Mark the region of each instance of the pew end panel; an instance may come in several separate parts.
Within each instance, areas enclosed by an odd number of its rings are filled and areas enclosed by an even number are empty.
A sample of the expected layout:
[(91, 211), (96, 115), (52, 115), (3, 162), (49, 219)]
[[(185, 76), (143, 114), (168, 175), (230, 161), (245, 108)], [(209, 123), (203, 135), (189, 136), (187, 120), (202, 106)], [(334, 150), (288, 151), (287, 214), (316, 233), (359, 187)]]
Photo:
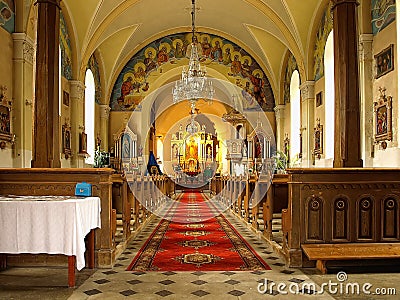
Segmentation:
[[(312, 259), (304, 254), (304, 246), (316, 244), (338, 244), (342, 245), (353, 244), (359, 247), (363, 247), (388, 243), (393, 244), (400, 243), (400, 169), (362, 168), (338, 168), (298, 169), (288, 169), (289, 177), (288, 188), (289, 200), (288, 211), (282, 214), (283, 221), (286, 225), (290, 222), (291, 226), (284, 225), (284, 250), (289, 266), (295, 267), (300, 266), (306, 267), (311, 265), (308, 259), (319, 261), (318, 265), (322, 271), (325, 265), (324, 259)], [(371, 259), (366, 255), (365, 259)]]

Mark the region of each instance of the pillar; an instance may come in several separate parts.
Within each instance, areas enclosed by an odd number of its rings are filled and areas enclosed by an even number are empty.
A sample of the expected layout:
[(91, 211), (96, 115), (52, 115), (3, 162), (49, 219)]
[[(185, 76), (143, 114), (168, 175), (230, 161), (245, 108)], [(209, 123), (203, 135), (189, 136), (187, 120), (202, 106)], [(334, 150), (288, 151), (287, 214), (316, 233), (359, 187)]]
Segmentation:
[(69, 80), (70, 90), (70, 96), (71, 118), (71, 148), (72, 152), (71, 163), (71, 167), (80, 167), (84, 166), (84, 156), (79, 156), (79, 146), (80, 134), (84, 129), (84, 120), (83, 115), (84, 107), (83, 109), (84, 101), (84, 96), (85, 86), (83, 82), (76, 80)]
[(109, 133), (109, 122), (110, 112), (111, 108), (107, 105), (103, 104), (105, 105), (99, 105), (100, 109), (100, 133), (101, 145), (101, 149), (107, 152), (109, 151), (109, 145), (108, 141)]
[(274, 109), (275, 113), (276, 123), (276, 146), (277, 150), (283, 150), (284, 144), (284, 135), (285, 109), (285, 105), (277, 105)]
[(14, 72), (13, 77), (13, 133), (16, 135), (13, 154), (14, 156), (13, 167), (19, 168), (30, 167), (30, 162), (32, 158), (32, 124), (33, 102), (33, 88), (32, 90), (33, 81), (34, 43), (29, 36), (24, 33), (12, 33), (13, 43), (13, 68)]
[(372, 166), (373, 162), (374, 148), (373, 118), (373, 104), (374, 100), (373, 89), (371, 82), (373, 78), (373, 52), (372, 50), (373, 34), (362, 34), (359, 39), (360, 51), (360, 82), (361, 110), (362, 110), (361, 117), (362, 130), (361, 139), (362, 144), (361, 147), (364, 155), (363, 160), (366, 166)]
[(59, 107), (59, 88), (58, 77), (59, 69), (58, 65), (59, 53), (59, 40), (60, 0), (37, 0), (36, 4), (38, 8), (37, 42), (36, 63), (36, 81), (35, 88), (33, 140), (33, 152), (31, 166), (36, 167), (48, 168), (61, 167), (60, 156), (60, 148)]
[(302, 164), (304, 167), (308, 167), (312, 165), (313, 157), (312, 157), (314, 149), (314, 140), (313, 136), (315, 120), (314, 116), (315, 98), (315, 81), (306, 81), (300, 85), (301, 95), (301, 125), (300, 130), (302, 134)]
[(357, 40), (357, 16), (356, 12), (357, 6), (357, 0), (333, 0), (333, 21), (334, 43), (335, 75), (335, 140), (334, 167), (362, 167), (363, 163), (361, 157), (360, 122), (360, 106), (359, 85)]

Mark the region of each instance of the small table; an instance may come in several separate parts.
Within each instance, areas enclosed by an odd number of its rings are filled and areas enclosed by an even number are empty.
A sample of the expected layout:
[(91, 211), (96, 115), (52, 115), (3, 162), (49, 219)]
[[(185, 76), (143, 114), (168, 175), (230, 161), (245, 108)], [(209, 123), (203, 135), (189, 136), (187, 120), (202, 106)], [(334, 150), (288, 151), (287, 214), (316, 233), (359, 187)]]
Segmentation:
[[(89, 268), (94, 268), (94, 233), (93, 229), (101, 227), (101, 203), (99, 197), (53, 196), (0, 196), (0, 253), (13, 254), (29, 253), (34, 254), (44, 253), (49, 254), (62, 254), (68, 256), (68, 287), (75, 287), (75, 266), (80, 271), (85, 265), (85, 237), (89, 232)], [(5, 255), (2, 255), (3, 259), (1, 266), (6, 267)]]

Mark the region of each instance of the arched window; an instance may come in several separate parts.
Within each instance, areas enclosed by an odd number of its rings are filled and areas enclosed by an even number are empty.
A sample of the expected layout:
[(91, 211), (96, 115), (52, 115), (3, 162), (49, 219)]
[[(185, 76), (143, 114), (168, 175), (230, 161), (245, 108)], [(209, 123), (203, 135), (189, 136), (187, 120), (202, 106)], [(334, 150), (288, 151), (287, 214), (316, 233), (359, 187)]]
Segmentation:
[(85, 159), (86, 164), (94, 164), (95, 142), (95, 138), (94, 134), (95, 128), (95, 84), (94, 77), (92, 72), (89, 68), (86, 72), (85, 81), (85, 132), (87, 135), (87, 152), (90, 156)]
[(290, 85), (290, 112), (291, 124), (290, 147), (290, 157), (294, 158), (295, 156), (299, 154), (300, 150), (300, 136), (299, 138), (300, 130), (300, 125), (301, 121), (300, 116), (300, 78), (299, 74), (297, 70), (295, 70), (292, 75)]
[(324, 149), (326, 159), (334, 158), (334, 115), (335, 105), (334, 82), (334, 51), (333, 34), (332, 30), (328, 36), (325, 48), (324, 59), (325, 93), (325, 120), (324, 124), (325, 130), (325, 142)]

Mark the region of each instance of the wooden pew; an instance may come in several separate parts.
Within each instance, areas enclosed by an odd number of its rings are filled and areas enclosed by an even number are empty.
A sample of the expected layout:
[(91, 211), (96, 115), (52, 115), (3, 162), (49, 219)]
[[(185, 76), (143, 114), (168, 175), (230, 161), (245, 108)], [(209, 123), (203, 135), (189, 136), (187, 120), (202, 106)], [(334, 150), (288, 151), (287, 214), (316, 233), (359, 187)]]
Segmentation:
[(371, 243), (363, 244), (357, 243), (341, 244), (303, 244), (302, 249), (306, 255), (310, 260), (316, 260), (316, 267), (321, 271), (322, 275), (327, 273), (326, 262), (334, 260), (347, 260), (370, 259), (400, 259), (400, 243)]
[(266, 201), (263, 202), (263, 216), (265, 229), (264, 230), (264, 236), (268, 239), (272, 239), (273, 234), (272, 227), (273, 219), (273, 215), (278, 213), (282, 213), (282, 209), (286, 209), (288, 206), (288, 182), (289, 176), (286, 174), (275, 174), (273, 178), (266, 197)]
[[(358, 259), (380, 259), (387, 256), (374, 256), (365, 251), (376, 247), (377, 251), (384, 253), (387, 244), (400, 244), (400, 224), (399, 220), (400, 210), (400, 169), (382, 168), (297, 168), (287, 170), (289, 175), (288, 188), (289, 201), (287, 212), (283, 213), (284, 241), (282, 251), (290, 267), (311, 267), (310, 259), (319, 261), (318, 266), (323, 272), (326, 267), (324, 261), (335, 258), (325, 254), (318, 256), (310, 250), (311, 244), (330, 245), (340, 244), (347, 251), (342, 254), (352, 260), (351, 251), (359, 255)], [(354, 250), (349, 249), (347, 245), (354, 245)], [(327, 245), (327, 253), (331, 250)], [(390, 256), (396, 257), (396, 253)]]
[[(118, 222), (123, 222), (119, 225), (122, 227), (122, 241), (126, 241), (129, 237), (131, 233), (130, 229), (131, 211), (131, 206), (128, 198), (128, 194), (130, 193), (129, 187), (127, 183), (126, 177), (121, 174), (113, 174), (112, 177), (113, 186), (112, 189), (113, 193), (112, 202), (112, 207), (116, 210), (116, 214), (118, 214), (122, 216)], [(114, 229), (117, 230), (118, 223)]]
[(246, 193), (244, 199), (243, 206), (241, 214), (242, 218), (244, 219), (246, 223), (250, 223), (251, 221), (251, 197), (255, 187), (256, 179), (254, 175), (247, 179), (246, 184)]

